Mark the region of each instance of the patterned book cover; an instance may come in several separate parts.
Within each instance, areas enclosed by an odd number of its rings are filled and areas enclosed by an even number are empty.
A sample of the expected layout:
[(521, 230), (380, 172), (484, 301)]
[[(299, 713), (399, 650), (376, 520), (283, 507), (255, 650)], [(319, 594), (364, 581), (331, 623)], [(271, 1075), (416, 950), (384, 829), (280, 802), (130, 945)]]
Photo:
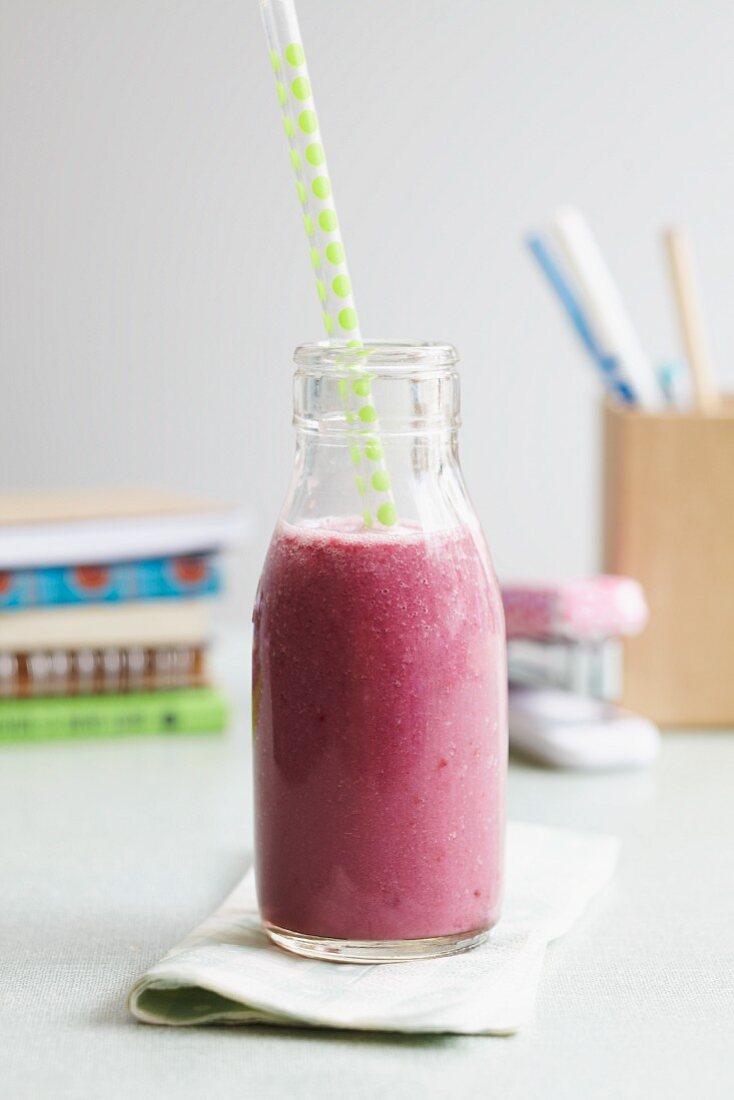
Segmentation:
[(64, 566), (0, 572), (0, 612), (7, 610), (93, 603), (112, 603), (136, 600), (207, 596), (221, 591), (221, 576), (216, 556), (212, 554), (197, 555), (91, 565)]

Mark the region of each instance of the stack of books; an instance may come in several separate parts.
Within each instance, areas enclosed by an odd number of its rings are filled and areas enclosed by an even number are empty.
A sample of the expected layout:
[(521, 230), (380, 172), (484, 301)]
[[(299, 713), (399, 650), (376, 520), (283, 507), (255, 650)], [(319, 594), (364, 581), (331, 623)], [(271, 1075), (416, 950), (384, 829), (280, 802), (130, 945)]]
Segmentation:
[(213, 631), (212, 604), (222, 591), (221, 551), (241, 540), (247, 527), (241, 513), (230, 508), (205, 505), (165, 493), (138, 490), (90, 491), (61, 494), (0, 494), (0, 741), (169, 732), (219, 732), (226, 726), (227, 710), (223, 695), (209, 682), (208, 657)]

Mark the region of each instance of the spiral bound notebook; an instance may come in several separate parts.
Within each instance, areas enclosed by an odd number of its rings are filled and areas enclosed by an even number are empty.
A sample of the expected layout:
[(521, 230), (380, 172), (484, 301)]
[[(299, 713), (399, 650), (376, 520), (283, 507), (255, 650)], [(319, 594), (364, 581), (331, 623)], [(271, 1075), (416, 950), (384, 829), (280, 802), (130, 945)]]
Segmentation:
[(159, 647), (117, 647), (74, 649), (39, 649), (27, 652), (0, 653), (0, 699), (12, 699), (119, 694), (201, 686), (206, 683), (205, 647), (178, 645)]

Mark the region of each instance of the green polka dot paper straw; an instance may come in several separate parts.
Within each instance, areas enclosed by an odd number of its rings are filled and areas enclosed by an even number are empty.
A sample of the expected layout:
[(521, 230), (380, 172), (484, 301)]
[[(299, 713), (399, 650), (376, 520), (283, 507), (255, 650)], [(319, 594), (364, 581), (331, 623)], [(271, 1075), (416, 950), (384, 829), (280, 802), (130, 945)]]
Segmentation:
[[(292, 167), (323, 319), (328, 341), (355, 349), (362, 347), (359, 322), (329, 173), (295, 7), (293, 0), (260, 0), (261, 8)], [(356, 434), (350, 453), (356, 469), (356, 487), (362, 502), (364, 525), (372, 527), (375, 517), (381, 526), (392, 527), (397, 521), (397, 514), (379, 433), (378, 415), (371, 394), (371, 379), (359, 356), (350, 351), (344, 358), (351, 377), (343, 380), (341, 388), (347, 419)]]

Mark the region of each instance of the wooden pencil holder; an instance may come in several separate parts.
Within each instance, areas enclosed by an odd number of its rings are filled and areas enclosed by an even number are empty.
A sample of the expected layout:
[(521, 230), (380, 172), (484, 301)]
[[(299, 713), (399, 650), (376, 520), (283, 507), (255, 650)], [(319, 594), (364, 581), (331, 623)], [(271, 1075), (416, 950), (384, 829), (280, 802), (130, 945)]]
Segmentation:
[(623, 704), (666, 726), (734, 726), (734, 398), (729, 397), (713, 415), (673, 412), (658, 415), (604, 405), (604, 554), (606, 571), (631, 576), (643, 585), (650, 607), (650, 622), (642, 634), (625, 642)]

